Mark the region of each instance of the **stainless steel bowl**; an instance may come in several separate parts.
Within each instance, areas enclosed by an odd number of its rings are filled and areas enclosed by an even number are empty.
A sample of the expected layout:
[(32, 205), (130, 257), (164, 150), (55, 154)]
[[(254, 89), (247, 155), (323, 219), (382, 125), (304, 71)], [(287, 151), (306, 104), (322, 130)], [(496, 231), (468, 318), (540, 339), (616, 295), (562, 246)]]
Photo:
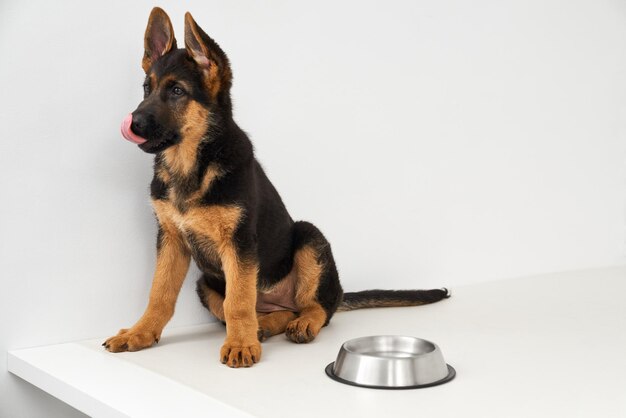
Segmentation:
[(409, 336), (370, 336), (349, 340), (342, 345), (335, 362), (328, 365), (325, 372), (332, 378), (340, 382), (357, 386), (376, 388), (395, 389), (403, 389), (427, 387), (441, 384), (452, 380), (455, 376), (455, 370), (445, 363), (441, 350), (437, 345), (429, 341)]

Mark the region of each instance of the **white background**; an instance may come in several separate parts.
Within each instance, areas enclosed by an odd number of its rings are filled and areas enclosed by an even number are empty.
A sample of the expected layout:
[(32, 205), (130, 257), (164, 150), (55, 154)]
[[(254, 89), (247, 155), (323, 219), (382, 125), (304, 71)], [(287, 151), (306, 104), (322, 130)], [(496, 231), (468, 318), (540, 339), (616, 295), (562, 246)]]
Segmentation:
[[(491, 1), (303, 2), (205, 1), (159, 3), (171, 16), (182, 46), (183, 15), (187, 9), (230, 55), (235, 76), (233, 93), (236, 119), (254, 141), (258, 156), (294, 218), (316, 222), (332, 243), (345, 289), (411, 288), (462, 284), (535, 273), (626, 263), (626, 4), (618, 1)], [(120, 120), (140, 102), (143, 75), (140, 66), (144, 30), (152, 2), (24, 2), (0, 0), (0, 358), (10, 349), (109, 335), (137, 320), (144, 308), (154, 263), (155, 225), (147, 198), (152, 159), (119, 136)], [(0, 417), (70, 417), (80, 415), (9, 374), (0, 361)], [(173, 326), (209, 321), (193, 292), (195, 269), (182, 292)]]

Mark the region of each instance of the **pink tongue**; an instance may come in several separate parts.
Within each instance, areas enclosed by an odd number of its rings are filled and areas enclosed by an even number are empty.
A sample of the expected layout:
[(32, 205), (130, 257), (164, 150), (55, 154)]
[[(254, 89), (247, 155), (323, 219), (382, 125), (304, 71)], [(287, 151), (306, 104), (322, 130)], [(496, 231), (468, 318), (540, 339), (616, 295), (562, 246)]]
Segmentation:
[(132, 142), (137, 144), (141, 144), (147, 142), (146, 139), (137, 135), (131, 130), (132, 118), (132, 113), (126, 116), (122, 123), (121, 128), (121, 133), (125, 139)]

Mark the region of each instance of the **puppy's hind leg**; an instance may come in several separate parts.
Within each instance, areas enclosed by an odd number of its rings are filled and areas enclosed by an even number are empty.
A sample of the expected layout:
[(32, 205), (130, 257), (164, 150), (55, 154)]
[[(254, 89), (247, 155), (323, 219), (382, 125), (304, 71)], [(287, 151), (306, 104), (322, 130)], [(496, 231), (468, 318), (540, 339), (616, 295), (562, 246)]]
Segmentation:
[(221, 322), (225, 325), (224, 308), (223, 310), (224, 296), (219, 291), (211, 287), (207, 283), (206, 276), (204, 276), (197, 281), (196, 291), (203, 305)]
[[(259, 341), (263, 342), (268, 338), (272, 336), (284, 333), (288, 323), (296, 317), (296, 314), (290, 311), (276, 311), (268, 313), (257, 313), (259, 325), (257, 334)], [(204, 276), (197, 281), (196, 290), (203, 305), (221, 322), (225, 325), (224, 308), (223, 310), (224, 296), (219, 291), (209, 286)], [(209, 280), (209, 282), (214, 283), (214, 281)]]
[(307, 343), (313, 340), (318, 334), (323, 326), (327, 325), (342, 299), (343, 293), (329, 243), (318, 229), (310, 223), (300, 221), (294, 225), (294, 239), (296, 250), (294, 256), (294, 265), (297, 275), (296, 293), (295, 297), (299, 315), (288, 324), (285, 333), (290, 340), (297, 343)]
[(286, 329), (289, 323), (296, 318), (296, 314), (294, 312), (283, 310), (285, 311), (276, 311), (268, 313), (257, 313), (259, 328), (257, 333), (259, 341), (263, 342), (269, 337), (283, 333)]

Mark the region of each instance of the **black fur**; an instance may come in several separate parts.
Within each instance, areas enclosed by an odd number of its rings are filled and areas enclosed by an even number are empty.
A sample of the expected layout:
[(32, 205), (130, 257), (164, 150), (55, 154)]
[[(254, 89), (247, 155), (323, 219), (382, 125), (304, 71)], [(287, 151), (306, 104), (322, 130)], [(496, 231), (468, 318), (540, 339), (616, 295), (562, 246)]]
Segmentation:
[[(172, 187), (184, 195), (189, 195), (198, 189), (205, 172), (210, 165), (216, 165), (226, 174), (214, 180), (209, 190), (201, 199), (201, 205), (238, 205), (244, 209), (245, 215), (235, 234), (235, 241), (239, 252), (243, 257), (255, 259), (259, 265), (258, 284), (260, 288), (268, 288), (287, 275), (292, 269), (294, 252), (309, 243), (320, 251), (320, 262), (325, 266), (319, 289), (319, 302), (326, 311), (329, 320), (341, 300), (342, 291), (329, 244), (319, 230), (308, 222), (294, 222), (285, 207), (280, 196), (253, 155), (253, 147), (247, 136), (233, 120), (230, 101), (224, 92), (218, 101), (211, 101), (208, 95), (200, 92), (204, 87), (196, 80), (200, 75), (184, 48), (167, 54), (156, 62), (150, 70), (159, 78), (168, 77), (184, 81), (193, 87), (188, 96), (209, 109), (212, 116), (212, 123), (205, 134), (206, 138), (200, 145), (193, 175), (186, 177), (172, 177), (169, 185), (156, 174), (163, 167), (162, 152), (170, 146), (177, 144), (181, 137), (176, 125), (167, 125), (168, 118), (160, 119), (149, 117), (149, 121), (138, 134), (144, 136), (149, 142), (156, 141), (160, 144), (155, 160), (155, 174), (151, 186), (152, 199), (168, 200), (167, 190)], [(205, 256), (196, 244), (197, 237), (189, 234), (186, 239), (191, 248), (194, 260), (204, 274), (205, 284), (224, 295), (223, 275), (220, 265)], [(154, 98), (149, 93), (136, 112), (153, 115), (166, 111), (171, 98), (162, 92)], [(139, 146), (151, 153), (155, 148), (148, 146)], [(185, 207), (178, 207), (184, 213)]]
[(420, 290), (381, 290), (379, 289), (344, 293), (343, 300), (338, 308), (341, 311), (346, 311), (367, 308), (401, 306), (414, 306), (433, 303), (450, 297), (449, 289), (443, 288), (442, 289)]
[[(211, 59), (218, 64), (223, 80), (219, 93), (213, 97), (207, 90), (202, 70), (186, 49), (175, 49), (156, 60), (147, 73), (144, 100), (133, 114), (132, 131), (148, 140), (139, 147), (146, 152), (156, 154), (154, 163), (155, 173), (150, 189), (153, 200), (169, 200), (169, 189), (174, 187), (180, 199), (174, 203), (181, 214), (188, 210), (184, 198), (199, 190), (204, 175), (209, 167), (218, 167), (223, 174), (215, 179), (200, 200), (202, 206), (237, 206), (243, 209), (244, 215), (237, 228), (234, 236), (238, 255), (244, 260), (252, 260), (259, 265), (258, 288), (268, 288), (287, 275), (293, 268), (294, 253), (305, 246), (314, 248), (323, 269), (316, 296), (317, 300), (327, 314), (326, 324), (338, 308), (345, 310), (369, 306), (388, 306), (391, 301), (429, 303), (448, 297), (441, 290), (392, 292), (376, 290), (343, 294), (330, 245), (318, 228), (307, 222), (293, 222), (278, 193), (255, 158), (252, 144), (245, 133), (233, 119), (230, 95), (230, 70), (227, 57), (216, 43), (200, 30), (203, 43), (208, 46)], [(210, 122), (202, 140), (198, 146), (194, 168), (186, 175), (171, 173), (167, 182), (157, 174), (164, 169), (163, 151), (182, 141), (181, 122), (174, 115), (190, 101), (196, 101), (210, 113)], [(200, 244), (201, 237), (188, 233), (185, 237), (193, 258), (203, 274), (201, 281), (221, 295), (225, 295), (225, 278), (219, 260), (203, 252), (207, 243)], [(164, 87), (155, 88), (152, 79), (169, 80)], [(203, 292), (199, 283), (198, 292), (204, 304)], [(158, 242), (160, 247), (162, 233), (160, 229)], [(177, 94), (184, 85), (183, 94)]]

